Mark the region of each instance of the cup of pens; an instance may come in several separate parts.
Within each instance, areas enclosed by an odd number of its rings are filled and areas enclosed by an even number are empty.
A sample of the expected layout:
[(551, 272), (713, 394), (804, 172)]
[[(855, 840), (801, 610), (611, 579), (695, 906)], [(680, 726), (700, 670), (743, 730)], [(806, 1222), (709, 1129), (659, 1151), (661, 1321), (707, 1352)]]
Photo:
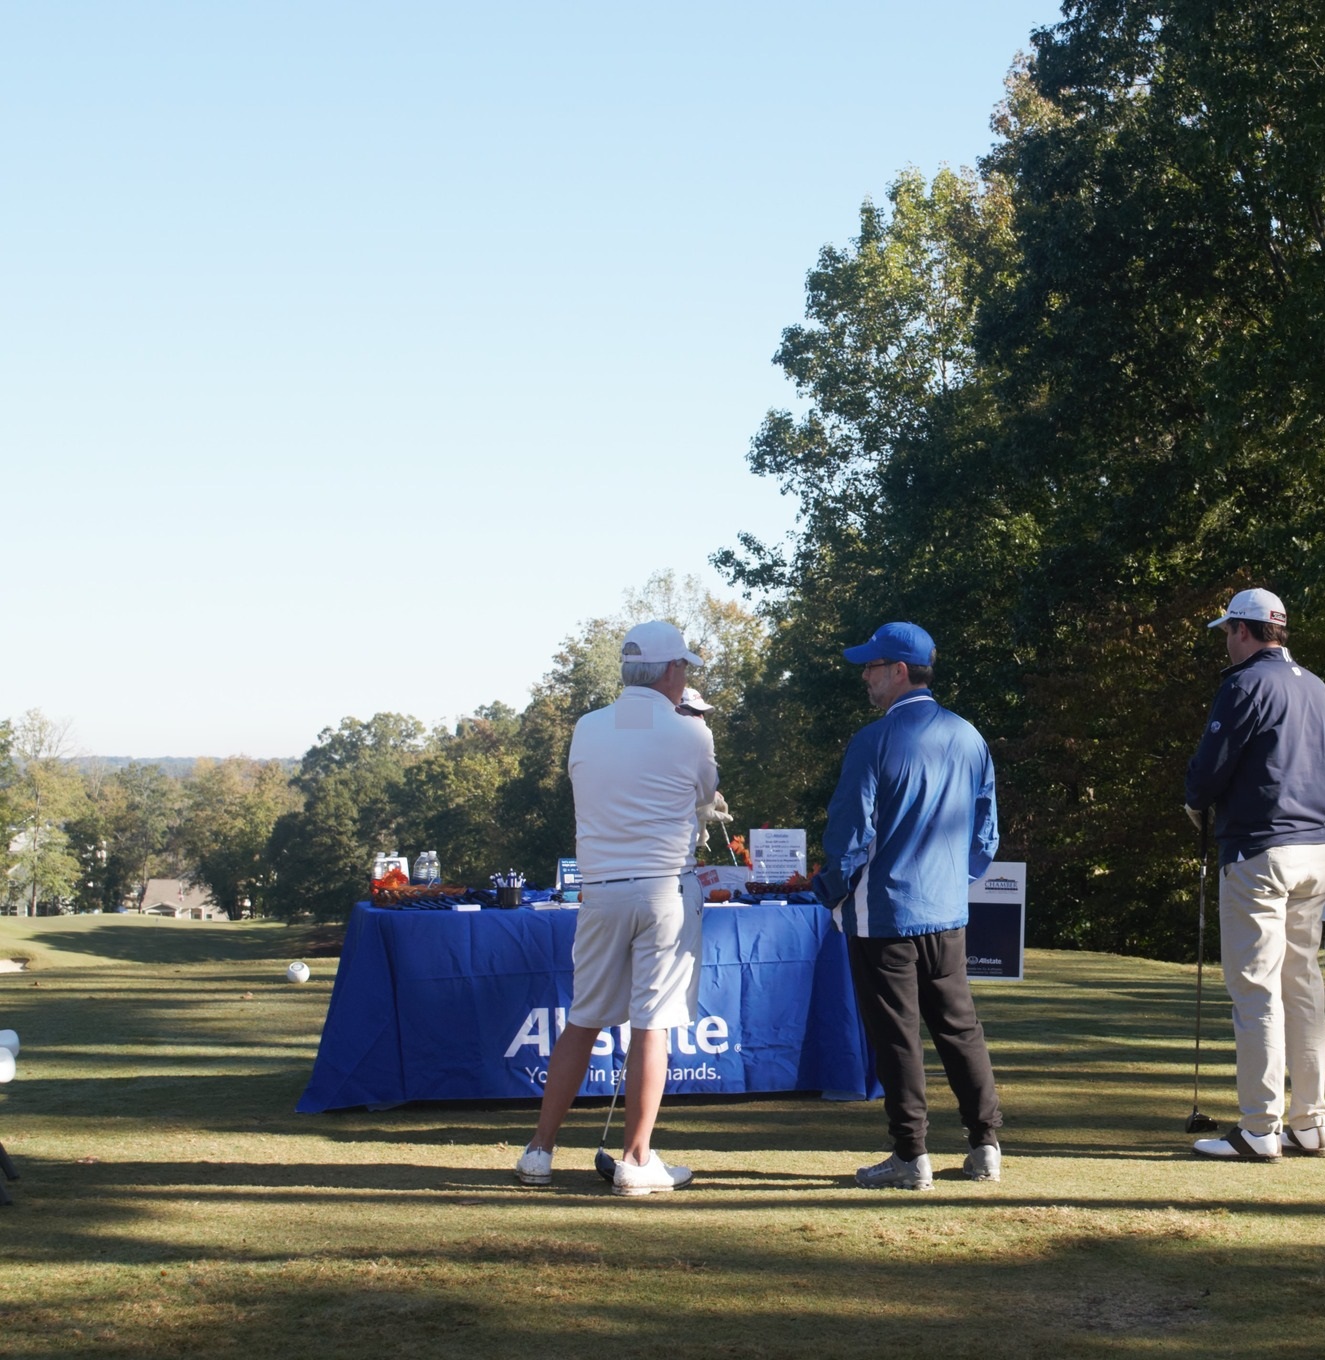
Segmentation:
[(490, 877), (496, 893), (497, 906), (501, 908), (513, 908), (520, 907), (523, 901), (524, 875), (509, 869), (506, 874), (495, 873)]

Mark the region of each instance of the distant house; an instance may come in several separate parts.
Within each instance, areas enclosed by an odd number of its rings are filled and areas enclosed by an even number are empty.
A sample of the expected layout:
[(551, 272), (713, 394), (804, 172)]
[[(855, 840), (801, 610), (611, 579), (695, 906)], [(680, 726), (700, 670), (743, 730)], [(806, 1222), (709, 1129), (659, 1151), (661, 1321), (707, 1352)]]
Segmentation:
[(228, 914), (215, 905), (205, 889), (190, 887), (178, 879), (150, 879), (138, 908), (141, 914), (197, 920), (228, 920)]

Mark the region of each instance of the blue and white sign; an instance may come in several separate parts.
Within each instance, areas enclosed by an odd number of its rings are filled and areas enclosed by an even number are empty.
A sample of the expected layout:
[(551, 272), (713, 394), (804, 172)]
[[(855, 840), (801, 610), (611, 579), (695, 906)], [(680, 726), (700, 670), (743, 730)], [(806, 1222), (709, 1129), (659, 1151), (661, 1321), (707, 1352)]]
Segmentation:
[(1006, 980), (1024, 980), (1024, 953), (1026, 886), (1026, 863), (994, 861), (983, 878), (969, 885), (970, 917), (966, 932), (968, 953), (967, 970), (971, 978), (994, 978)]

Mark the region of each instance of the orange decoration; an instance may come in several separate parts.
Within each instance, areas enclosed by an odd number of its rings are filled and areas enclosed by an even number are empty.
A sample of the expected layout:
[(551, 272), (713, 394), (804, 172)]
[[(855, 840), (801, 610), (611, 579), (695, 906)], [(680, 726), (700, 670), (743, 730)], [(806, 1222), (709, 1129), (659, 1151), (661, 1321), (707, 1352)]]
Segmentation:
[(730, 891), (723, 889), (713, 889), (708, 894), (706, 900), (711, 903), (722, 903), (730, 901), (732, 895)]

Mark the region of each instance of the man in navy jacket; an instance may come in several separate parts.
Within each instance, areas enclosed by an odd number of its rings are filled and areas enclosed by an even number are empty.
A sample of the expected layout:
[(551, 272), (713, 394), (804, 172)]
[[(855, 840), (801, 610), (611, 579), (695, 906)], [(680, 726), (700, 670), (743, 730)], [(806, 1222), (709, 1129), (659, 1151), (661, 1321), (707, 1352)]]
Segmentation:
[[(1223, 972), (1233, 1004), (1240, 1123), (1222, 1138), (1197, 1140), (1193, 1149), (1198, 1156), (1269, 1161), (1286, 1152), (1325, 1155), (1325, 995), (1318, 957), (1325, 892), (1325, 682), (1294, 662), (1287, 648), (1287, 617), (1281, 599), (1265, 589), (1252, 589), (1235, 595), (1227, 612), (1208, 626), (1223, 628), (1230, 661), (1185, 781), (1187, 806), (1198, 822), (1213, 804), (1220, 865), (1220, 918)], [(1292, 1101), (1285, 1120), (1285, 1068), (1291, 1077)]]
[(966, 932), (969, 882), (985, 873), (998, 844), (993, 766), (987, 746), (974, 727), (937, 704), (930, 690), (936, 649), (927, 631), (910, 622), (885, 623), (866, 643), (843, 651), (847, 660), (862, 665), (870, 701), (884, 716), (857, 733), (847, 749), (824, 836), (825, 868), (815, 876), (814, 889), (846, 936), (857, 1001), (876, 1056), (894, 1147), (892, 1156), (857, 1172), (857, 1184), (867, 1188), (931, 1189), (932, 1169), (926, 1146), (928, 1122), (920, 1022), (924, 1018), (953, 1089), (971, 1149), (962, 1169), (974, 1180), (998, 1181), (1002, 1160), (996, 1131), (1002, 1122), (993, 1072), (966, 976)]

